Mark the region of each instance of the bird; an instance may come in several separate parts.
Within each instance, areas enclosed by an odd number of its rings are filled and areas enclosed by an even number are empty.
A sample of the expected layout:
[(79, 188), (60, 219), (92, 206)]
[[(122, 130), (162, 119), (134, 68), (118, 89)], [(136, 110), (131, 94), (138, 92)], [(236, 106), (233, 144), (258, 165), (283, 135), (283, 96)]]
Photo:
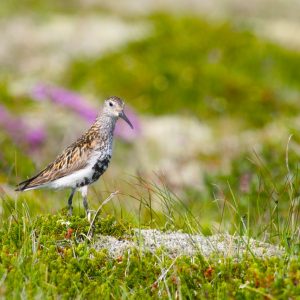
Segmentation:
[(133, 126), (124, 111), (124, 101), (115, 95), (106, 99), (102, 108), (95, 121), (85, 133), (69, 146), (40, 172), (34, 176), (21, 182), (17, 186), (16, 191), (25, 191), (43, 188), (58, 189), (67, 188), (71, 188), (71, 193), (68, 199), (68, 214), (72, 216), (73, 210), (72, 202), (74, 194), (77, 190), (81, 192), (84, 207), (88, 220), (92, 219), (88, 204), (87, 198), (88, 190), (88, 186), (97, 181), (106, 170), (112, 158), (113, 136), (116, 123), (119, 118), (122, 118), (133, 130)]

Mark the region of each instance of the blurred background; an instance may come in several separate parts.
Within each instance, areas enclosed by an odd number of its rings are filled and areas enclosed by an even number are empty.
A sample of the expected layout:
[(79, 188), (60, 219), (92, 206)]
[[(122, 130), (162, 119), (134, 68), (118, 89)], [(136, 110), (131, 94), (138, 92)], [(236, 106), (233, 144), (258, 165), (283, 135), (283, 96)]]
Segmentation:
[[(105, 97), (115, 95), (125, 99), (129, 116), (135, 127), (134, 132), (121, 120), (118, 125), (112, 163), (102, 179), (91, 187), (89, 195), (91, 206), (95, 209), (110, 192), (120, 189), (121, 195), (106, 207), (106, 212), (129, 215), (134, 219), (142, 215), (145, 223), (153, 221), (148, 208), (153, 204), (159, 211), (162, 199), (178, 197), (196, 217), (207, 232), (222, 230), (236, 231), (237, 227), (232, 218), (248, 217), (248, 223), (256, 235), (262, 235), (262, 226), (268, 226), (272, 233), (274, 212), (283, 220), (294, 214), (291, 219), (297, 226), (299, 205), (297, 180), (300, 145), (299, 91), (300, 65), (300, 2), (295, 0), (257, 0), (253, 1), (231, 0), (195, 0), (177, 1), (171, 0), (109, 1), (93, 0), (59, 1), (30, 0), (22, 1), (1, 1), (0, 86), (0, 192), (3, 203), (26, 203), (34, 214), (54, 212), (66, 206), (68, 191), (33, 191), (17, 195), (13, 190), (16, 183), (29, 177), (49, 163), (59, 152), (87, 129), (96, 117)], [(79, 195), (74, 204), (82, 209)]]

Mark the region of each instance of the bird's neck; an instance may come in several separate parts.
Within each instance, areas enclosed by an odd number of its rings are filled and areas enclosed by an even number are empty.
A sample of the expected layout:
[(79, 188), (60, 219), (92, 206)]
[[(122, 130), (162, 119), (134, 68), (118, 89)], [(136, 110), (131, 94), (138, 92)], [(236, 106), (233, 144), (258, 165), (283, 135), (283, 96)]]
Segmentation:
[(113, 117), (105, 115), (106, 114), (102, 114), (98, 116), (98, 117), (95, 124), (99, 129), (101, 135), (113, 136), (111, 135), (113, 135), (117, 119)]

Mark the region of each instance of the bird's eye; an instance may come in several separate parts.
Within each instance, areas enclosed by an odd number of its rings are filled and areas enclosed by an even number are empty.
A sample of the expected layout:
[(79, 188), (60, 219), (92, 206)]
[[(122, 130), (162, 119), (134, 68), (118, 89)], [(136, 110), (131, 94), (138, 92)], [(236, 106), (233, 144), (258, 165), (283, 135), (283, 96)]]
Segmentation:
[(114, 106), (113, 105), (113, 103), (111, 102), (109, 102), (110, 107)]

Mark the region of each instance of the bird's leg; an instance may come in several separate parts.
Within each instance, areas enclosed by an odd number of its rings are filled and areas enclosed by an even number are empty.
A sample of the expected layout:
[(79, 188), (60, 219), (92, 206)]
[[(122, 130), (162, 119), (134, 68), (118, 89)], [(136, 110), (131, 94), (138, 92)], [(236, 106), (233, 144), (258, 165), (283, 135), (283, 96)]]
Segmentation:
[(81, 188), (81, 191), (83, 199), (83, 205), (86, 212), (86, 215), (89, 222), (91, 221), (91, 213), (89, 209), (87, 199), (87, 194), (88, 188), (89, 187), (85, 186)]
[(69, 216), (72, 216), (73, 211), (72, 202), (73, 197), (75, 192), (75, 189), (72, 189), (71, 194), (68, 199), (68, 207), (69, 211), (68, 212)]

